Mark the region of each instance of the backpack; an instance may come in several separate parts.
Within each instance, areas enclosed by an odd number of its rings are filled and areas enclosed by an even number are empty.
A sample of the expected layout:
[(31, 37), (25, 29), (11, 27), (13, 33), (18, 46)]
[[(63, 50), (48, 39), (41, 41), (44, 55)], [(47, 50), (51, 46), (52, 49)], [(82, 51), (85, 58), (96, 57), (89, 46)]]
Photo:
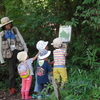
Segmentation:
[(17, 70), (18, 68), (18, 72), (21, 78), (27, 78), (30, 74), (30, 70), (26, 62), (26, 61), (19, 64)]

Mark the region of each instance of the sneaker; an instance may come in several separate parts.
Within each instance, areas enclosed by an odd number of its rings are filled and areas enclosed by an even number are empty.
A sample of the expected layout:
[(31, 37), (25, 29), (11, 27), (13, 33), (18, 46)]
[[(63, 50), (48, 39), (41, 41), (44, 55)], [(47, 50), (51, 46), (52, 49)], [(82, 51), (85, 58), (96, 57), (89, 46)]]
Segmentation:
[(32, 93), (32, 98), (37, 98), (37, 95), (33, 94)]
[(36, 99), (41, 100), (42, 98), (42, 96), (40, 95), (36, 97), (38, 98)]
[(15, 88), (11, 88), (10, 91), (10, 96), (16, 94), (16, 92)]
[(45, 97), (45, 99), (50, 97), (50, 95), (48, 94), (46, 95), (45, 95), (44, 99)]

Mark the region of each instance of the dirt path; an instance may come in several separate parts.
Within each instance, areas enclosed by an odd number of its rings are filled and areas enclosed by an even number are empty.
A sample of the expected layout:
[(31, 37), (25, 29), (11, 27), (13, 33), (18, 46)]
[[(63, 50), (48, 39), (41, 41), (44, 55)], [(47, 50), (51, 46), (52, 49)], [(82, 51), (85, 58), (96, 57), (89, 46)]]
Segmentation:
[[(20, 92), (16, 93), (16, 95), (10, 96), (9, 97), (9, 92), (5, 91), (0, 91), (0, 100), (22, 100), (21, 97), (21, 96)], [(32, 100), (38, 100), (36, 99), (29, 99)]]

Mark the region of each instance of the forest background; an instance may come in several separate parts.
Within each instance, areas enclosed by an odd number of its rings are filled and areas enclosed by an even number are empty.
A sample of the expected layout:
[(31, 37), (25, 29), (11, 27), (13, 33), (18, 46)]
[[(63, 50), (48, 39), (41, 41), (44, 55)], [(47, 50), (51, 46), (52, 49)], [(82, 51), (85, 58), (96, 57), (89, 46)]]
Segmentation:
[[(40, 40), (41, 40), (49, 41), (49, 48), (52, 52), (53, 48), (50, 44), (53, 40), (54, 38), (58, 37), (59, 30), (59, 26), (62, 25), (70, 25), (72, 26), (72, 30), (71, 41), (68, 45), (67, 51), (69, 55), (68, 56), (66, 60), (66, 64), (68, 75), (68, 82), (66, 86), (66, 89), (61, 91), (61, 100), (99, 100), (100, 98), (100, 76), (99, 78), (100, 70), (100, 0), (9, 0), (0, 0), (0, 19), (5, 16), (8, 16), (13, 21), (15, 27), (16, 25), (24, 38), (27, 45), (29, 49), (29, 56), (31, 57), (35, 55), (38, 51), (36, 49), (36, 43)], [(8, 87), (8, 75), (7, 66), (3, 67), (0, 67), (0, 88), (1, 90), (9, 88)], [(54, 93), (52, 92), (53, 97)], [(51, 59), (52, 61), (52, 57), (51, 55)], [(19, 78), (16, 80), (20, 80)]]

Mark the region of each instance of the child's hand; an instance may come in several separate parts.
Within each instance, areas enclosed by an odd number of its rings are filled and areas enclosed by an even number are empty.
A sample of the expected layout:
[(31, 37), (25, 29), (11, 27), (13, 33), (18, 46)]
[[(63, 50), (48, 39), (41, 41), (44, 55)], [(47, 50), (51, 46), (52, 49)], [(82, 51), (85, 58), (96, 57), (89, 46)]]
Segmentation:
[(54, 64), (54, 61), (48, 63), (51, 65)]
[(6, 66), (6, 63), (2, 63), (1, 66)]
[(65, 56), (68, 56), (68, 53), (66, 53)]
[(38, 58), (39, 52), (34, 56), (36, 57), (33, 57), (33, 60), (36, 60)]
[(50, 72), (50, 76), (53, 76), (53, 72)]
[(48, 62), (48, 58), (43, 59)]

